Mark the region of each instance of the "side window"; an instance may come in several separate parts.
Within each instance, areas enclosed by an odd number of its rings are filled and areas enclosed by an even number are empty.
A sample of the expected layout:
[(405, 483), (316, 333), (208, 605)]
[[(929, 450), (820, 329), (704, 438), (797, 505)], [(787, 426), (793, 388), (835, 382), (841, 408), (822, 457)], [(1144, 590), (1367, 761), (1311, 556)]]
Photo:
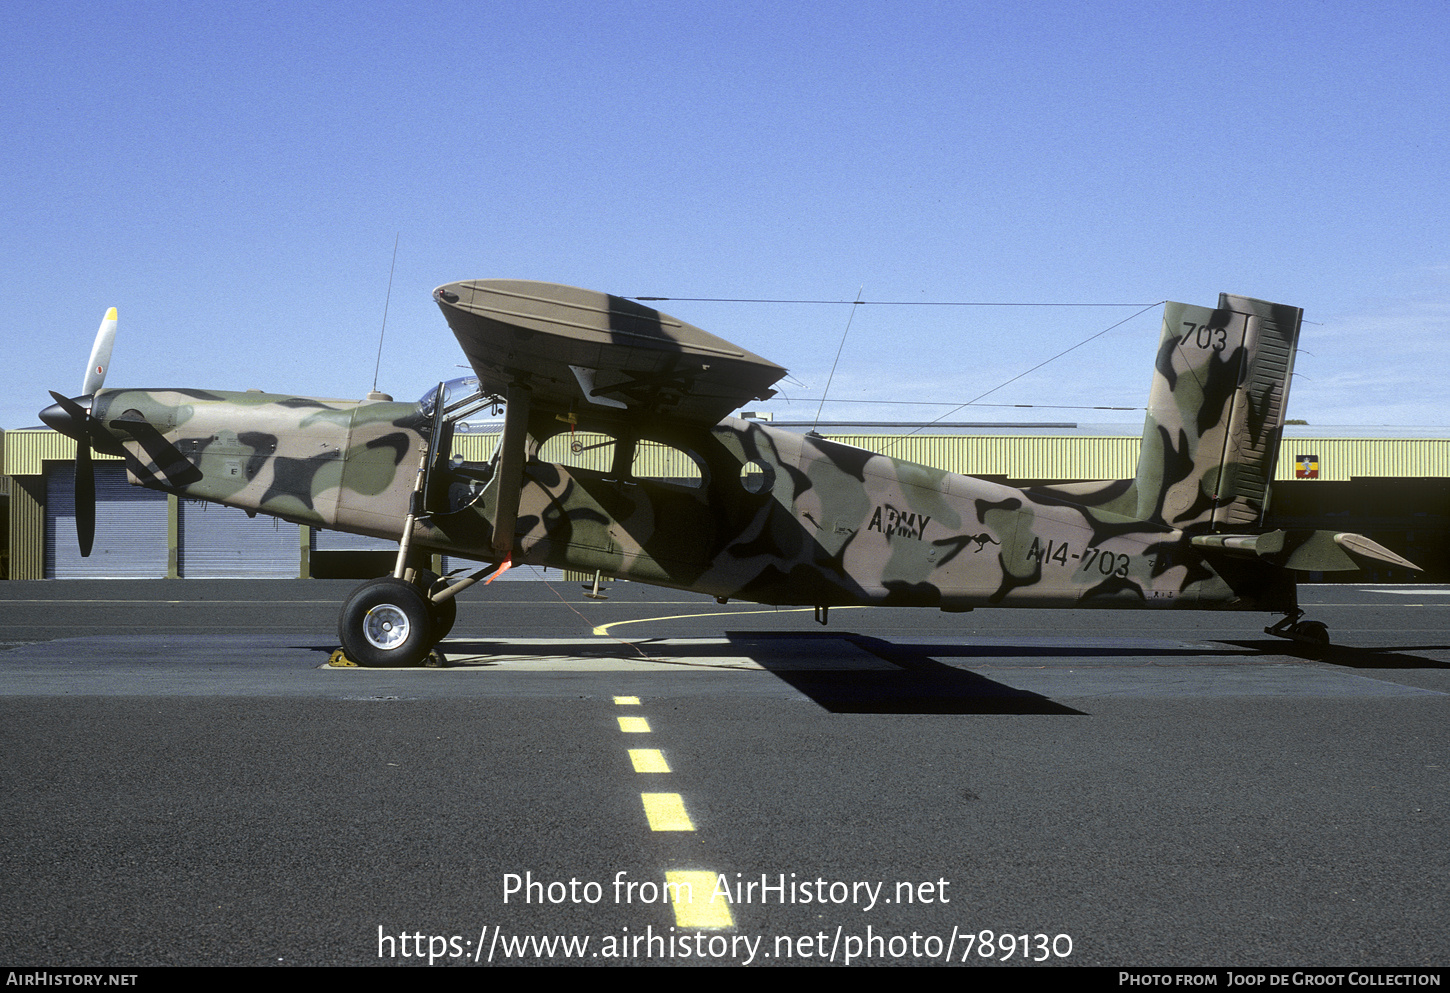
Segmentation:
[(704, 484), (704, 474), (697, 458), (687, 451), (655, 441), (639, 440), (631, 468), (631, 475), (637, 479), (651, 479), (691, 488), (701, 488)]
[(744, 464), (741, 469), (740, 480), (742, 487), (751, 494), (760, 494), (772, 489), (774, 485), (775, 475), (772, 466), (753, 460)]
[(455, 425), (455, 432), (452, 439), (451, 450), (452, 461), (455, 462), (461, 456), (466, 463), (483, 464), (490, 462), (496, 453), (502, 436), (496, 431), (467, 432), (466, 425)]
[(542, 461), (554, 463), (573, 468), (579, 468), (607, 472), (612, 469), (616, 442), (614, 437), (596, 432), (565, 431), (548, 439), (540, 448), (538, 458)]

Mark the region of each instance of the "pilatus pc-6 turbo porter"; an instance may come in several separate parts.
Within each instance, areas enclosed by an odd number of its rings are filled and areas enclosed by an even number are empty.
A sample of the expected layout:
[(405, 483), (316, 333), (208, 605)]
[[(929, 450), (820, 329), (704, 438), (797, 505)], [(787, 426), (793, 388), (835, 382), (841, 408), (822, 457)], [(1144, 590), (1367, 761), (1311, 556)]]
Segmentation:
[[(1327, 642), (1324, 625), (1303, 619), (1296, 597), (1296, 572), (1354, 570), (1367, 562), (1417, 567), (1357, 533), (1269, 530), (1264, 524), (1302, 311), (1224, 294), (1215, 308), (1167, 303), (1135, 479), (1016, 489), (728, 416), (744, 403), (769, 398), (785, 369), (718, 337), (629, 299), (548, 283), (483, 279), (444, 285), (433, 292), (476, 377), (439, 385), (419, 402), (347, 401), (188, 389), (101, 389), (115, 327), (114, 310), (101, 327), (81, 397), (56, 399), (41, 419), (76, 441), (77, 528), (87, 554), (96, 526), (90, 450), (122, 456), (131, 483), (315, 526), (398, 541), (393, 574), (363, 583), (342, 606), (338, 630), (345, 655), (366, 665), (417, 665), (452, 627), (458, 591), (518, 562), (576, 570), (762, 604), (805, 606), (869, 605), (936, 608), (1025, 607), (1254, 610), (1283, 614), (1270, 633)], [(503, 407), (504, 424), (494, 456), (476, 464), (452, 453), (455, 424), (486, 407)], [(549, 439), (575, 430), (612, 438), (610, 467), (589, 470), (540, 458)], [(637, 478), (634, 457), (648, 442), (670, 447), (694, 464), (686, 479)], [(477, 561), (472, 573), (442, 579), (424, 567), (433, 552)]]

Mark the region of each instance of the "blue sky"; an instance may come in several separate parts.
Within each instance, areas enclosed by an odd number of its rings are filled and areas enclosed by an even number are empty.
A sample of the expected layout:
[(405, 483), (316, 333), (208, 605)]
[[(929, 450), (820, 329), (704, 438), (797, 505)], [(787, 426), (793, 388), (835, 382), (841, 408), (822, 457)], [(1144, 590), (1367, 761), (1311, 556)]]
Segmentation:
[[(16, 3), (0, 41), (5, 341), (0, 427), (32, 426), (49, 390), (78, 391), (91, 338), (107, 306), (119, 307), (121, 328), (107, 386), (188, 386), (358, 398), (371, 388), (395, 235), (399, 243), (379, 388), (411, 399), (463, 360), (429, 293), (453, 279), (500, 277), (554, 281), (634, 296), (1041, 302), (1214, 303), (1220, 289), (1305, 307), (1306, 321), (1288, 415), (1319, 425), (1450, 426), (1450, 6), (1434, 3), (564, 3)], [(1139, 309), (856, 307), (826, 417), (929, 420), (949, 408), (872, 404), (884, 400), (966, 402)], [(953, 420), (1132, 421), (1141, 415), (1053, 408), (1144, 403), (1161, 310), (1151, 310), (983, 400), (1042, 407), (964, 409)], [(789, 367), (778, 418), (813, 418), (851, 307), (677, 302), (657, 306)]]

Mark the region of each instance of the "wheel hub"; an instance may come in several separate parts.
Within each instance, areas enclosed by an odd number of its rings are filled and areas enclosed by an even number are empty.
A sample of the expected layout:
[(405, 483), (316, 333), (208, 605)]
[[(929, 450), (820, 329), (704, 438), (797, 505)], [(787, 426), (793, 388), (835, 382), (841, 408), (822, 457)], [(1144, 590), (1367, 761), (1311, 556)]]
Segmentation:
[(396, 606), (389, 604), (382, 604), (369, 609), (362, 626), (365, 639), (375, 648), (386, 651), (395, 649), (408, 639), (410, 630), (409, 620), (405, 612)]

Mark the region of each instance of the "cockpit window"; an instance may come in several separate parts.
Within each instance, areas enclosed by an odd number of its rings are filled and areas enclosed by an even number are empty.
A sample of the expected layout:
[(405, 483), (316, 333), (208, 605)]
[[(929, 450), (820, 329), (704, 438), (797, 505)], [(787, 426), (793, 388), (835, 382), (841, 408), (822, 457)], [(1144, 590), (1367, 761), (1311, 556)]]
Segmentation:
[[(475, 376), (455, 378), (443, 383), (443, 407), (446, 412), (479, 394), (479, 379)], [(425, 391), (419, 402), (425, 415), (432, 416), (435, 402), (437, 398), (437, 387)]]

